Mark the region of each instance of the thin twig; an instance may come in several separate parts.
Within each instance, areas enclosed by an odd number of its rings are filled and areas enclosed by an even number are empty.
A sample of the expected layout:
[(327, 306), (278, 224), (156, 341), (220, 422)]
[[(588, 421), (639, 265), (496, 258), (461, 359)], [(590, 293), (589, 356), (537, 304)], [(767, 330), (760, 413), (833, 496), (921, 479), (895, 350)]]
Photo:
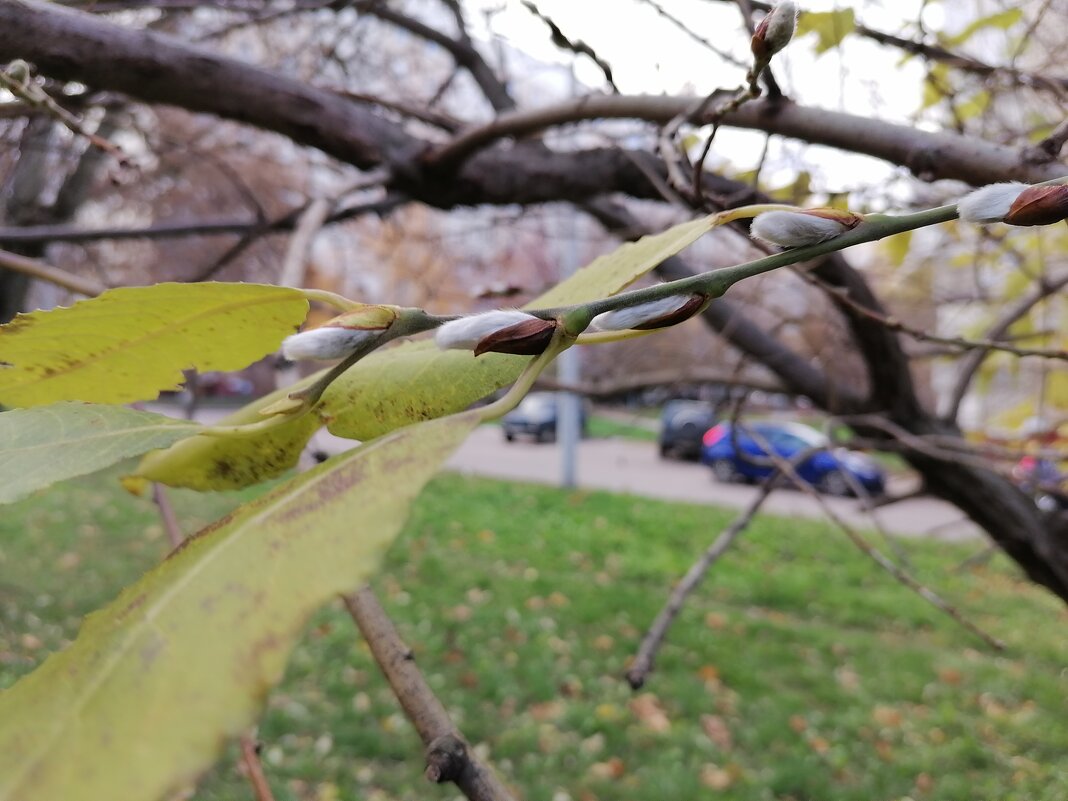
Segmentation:
[(164, 486), (157, 482), (152, 482), (152, 497), (159, 511), (161, 519), (171, 547), (176, 548), (183, 542), (184, 538), (170, 499)]
[(343, 601), (367, 642), (374, 657), (406, 714), (426, 747), (426, 778), (435, 783), (453, 782), (470, 801), (514, 801), (514, 797), (489, 766), (480, 761), (450, 718), (444, 706), (431, 689), (415, 663), (413, 653), (402, 640), (395, 626), (370, 588), (366, 587), (353, 594), (342, 596)]
[(0, 268), (14, 271), (88, 297), (94, 297), (105, 291), (107, 288), (90, 279), (72, 274), (37, 260), (4, 250), (0, 250)]
[(259, 758), (259, 745), (250, 735), (242, 735), (241, 743), (242, 760), (249, 780), (254, 790), (256, 801), (274, 801), (274, 797)]
[[(797, 274), (854, 311), (881, 324), (889, 329), (906, 335), (919, 341), (941, 344), (964, 351), (1003, 351), (1019, 357), (1034, 357), (1068, 361), (1068, 350), (1057, 348), (1031, 348), (1014, 345), (995, 339), (968, 339), (960, 337), (941, 336), (910, 326), (893, 316), (883, 314), (855, 301), (850, 295), (848, 288), (832, 286), (809, 271), (797, 269)], [(1064, 282), (1068, 283), (1068, 276), (1064, 276)]]
[(645, 635), (631, 664), (626, 671), (625, 677), (632, 689), (636, 690), (642, 687), (653, 669), (656, 656), (672, 623), (680, 611), (687, 598), (702, 581), (707, 573), (746, 528), (774, 488), (779, 474), (777, 470), (762, 485), (759, 491), (742, 514), (737, 517), (702, 554), (672, 591), (668, 601), (661, 610)]
[(947, 615), (996, 650), (1005, 650), (1005, 644), (966, 618), (961, 612), (884, 555), (839, 516), (825, 499), (806, 481), (800, 477), (790, 460), (777, 455), (774, 450), (758, 432), (749, 429), (749, 434), (757, 443), (760, 448), (793, 483), (817, 502), (823, 512), (850, 540), (853, 544), (896, 580)]

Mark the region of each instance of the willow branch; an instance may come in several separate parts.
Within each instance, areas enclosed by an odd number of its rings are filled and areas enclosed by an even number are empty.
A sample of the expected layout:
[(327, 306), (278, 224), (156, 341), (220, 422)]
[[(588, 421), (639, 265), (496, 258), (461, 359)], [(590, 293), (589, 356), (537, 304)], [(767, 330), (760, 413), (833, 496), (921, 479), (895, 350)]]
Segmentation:
[(736, 517), (731, 523), (703, 553), (674, 588), (666, 604), (661, 610), (645, 635), (631, 664), (626, 671), (625, 677), (631, 688), (636, 690), (642, 687), (653, 669), (656, 656), (666, 636), (667, 632), (691, 593), (698, 587), (712, 567), (748, 526), (774, 488), (780, 472), (776, 471), (762, 483), (759, 491), (742, 514)]
[(996, 650), (1004, 650), (1005, 646), (1001, 641), (989, 634), (966, 618), (961, 612), (884, 555), (874, 547), (839, 515), (820, 493), (799, 475), (790, 460), (779, 456), (759, 433), (751, 429), (748, 431), (760, 448), (786, 477), (814, 500), (825, 514), (847, 537), (857, 548), (897, 581), (910, 589), (927, 602), (941, 611)]
[(54, 285), (75, 293), (89, 297), (93, 297), (105, 291), (106, 287), (90, 279), (75, 275), (59, 269), (40, 261), (7, 251), (0, 250), (0, 268), (11, 270)]
[(996, 322), (988, 330), (985, 338), (995, 344), (991, 348), (973, 351), (963, 360), (951, 397), (947, 414), (947, 419), (956, 419), (961, 405), (974, 376), (991, 350), (1000, 345), (997, 349), (1007, 349), (1003, 344), (1012, 325), (1027, 314), (1036, 305), (1043, 300), (1055, 294), (1068, 285), (1068, 272), (1053, 279), (1044, 279), (1030, 292), (1003, 310)]
[(274, 797), (259, 758), (259, 746), (251, 736), (243, 735), (240, 741), (243, 764), (257, 801), (274, 801)]
[(479, 760), (415, 664), (414, 654), (404, 643), (393, 623), (370, 588), (366, 587), (353, 594), (341, 597), (369, 646), (373, 656), (390, 685), (404, 712), (415, 728), (426, 748), (426, 777), (434, 783), (453, 782), (470, 801), (513, 801), (513, 796), (491, 769)]

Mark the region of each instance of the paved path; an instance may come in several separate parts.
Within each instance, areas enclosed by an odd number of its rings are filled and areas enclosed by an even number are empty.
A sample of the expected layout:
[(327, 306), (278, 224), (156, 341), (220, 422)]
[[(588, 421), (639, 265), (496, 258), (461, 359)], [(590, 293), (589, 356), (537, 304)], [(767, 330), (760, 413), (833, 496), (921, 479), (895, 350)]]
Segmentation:
[[(696, 463), (660, 459), (655, 443), (618, 439), (583, 440), (580, 445), (577, 473), (579, 486), (651, 497), (743, 509), (758, 491), (750, 486), (717, 484), (707, 468)], [(550, 484), (559, 481), (561, 456), (558, 446), (521, 441), (506, 443), (497, 426), (483, 426), (475, 431), (448, 462), (449, 468), (468, 474)], [(875, 512), (886, 530), (897, 535), (957, 541), (982, 535), (953, 505), (930, 498), (918, 498), (889, 506)], [(771, 513), (784, 516), (824, 517), (816, 501), (801, 492), (785, 489), (776, 492), (766, 500), (763, 508)], [(870, 529), (871, 522), (855, 500), (827, 498), (828, 502), (847, 521)], [(892, 485), (894, 492), (908, 489), (907, 479), (904, 486)]]

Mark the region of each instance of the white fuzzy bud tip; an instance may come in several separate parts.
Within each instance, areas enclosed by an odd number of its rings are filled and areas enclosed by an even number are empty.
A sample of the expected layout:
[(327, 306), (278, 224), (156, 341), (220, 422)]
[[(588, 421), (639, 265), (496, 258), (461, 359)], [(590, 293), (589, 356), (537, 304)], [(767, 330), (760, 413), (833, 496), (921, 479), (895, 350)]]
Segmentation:
[(786, 248), (794, 248), (816, 244), (832, 239), (849, 230), (851, 226), (839, 221), (802, 212), (780, 211), (771, 211), (760, 214), (754, 218), (750, 232), (754, 238)]
[(795, 34), (799, 10), (797, 4), (788, 0), (777, 4), (761, 21), (755, 30), (752, 43), (752, 49), (755, 55), (761, 58), (768, 59), (786, 47)]
[(646, 303), (607, 312), (595, 316), (590, 324), (593, 329), (603, 331), (616, 331), (634, 329), (676, 313), (692, 302), (694, 296), (688, 295), (669, 297)]
[(1029, 188), (1027, 184), (1012, 182), (989, 185), (968, 194), (958, 202), (958, 212), (961, 219), (972, 223), (991, 223), (1003, 221), (1008, 214), (1013, 204), (1023, 191)]
[(435, 340), (439, 348), (446, 349), (475, 350), (476, 346), (489, 335), (506, 328), (526, 322), (539, 319), (533, 316), (517, 310), (497, 310), (468, 316), (446, 323), (436, 330)]
[(283, 356), (290, 361), (309, 360), (332, 360), (346, 357), (369, 339), (380, 336), (382, 332), (378, 330), (361, 330), (326, 326), (288, 336), (282, 343), (281, 348)]

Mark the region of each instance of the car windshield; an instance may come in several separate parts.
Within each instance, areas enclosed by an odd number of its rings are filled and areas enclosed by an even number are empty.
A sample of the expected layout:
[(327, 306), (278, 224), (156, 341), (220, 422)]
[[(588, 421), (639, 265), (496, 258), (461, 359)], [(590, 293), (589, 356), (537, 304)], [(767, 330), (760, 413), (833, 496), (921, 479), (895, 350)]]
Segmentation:
[(784, 423), (786, 424), (763, 425), (754, 427), (758, 433), (774, 445), (790, 446), (797, 449), (810, 448), (826, 448), (830, 444), (828, 438), (820, 432), (802, 424), (794, 423)]

